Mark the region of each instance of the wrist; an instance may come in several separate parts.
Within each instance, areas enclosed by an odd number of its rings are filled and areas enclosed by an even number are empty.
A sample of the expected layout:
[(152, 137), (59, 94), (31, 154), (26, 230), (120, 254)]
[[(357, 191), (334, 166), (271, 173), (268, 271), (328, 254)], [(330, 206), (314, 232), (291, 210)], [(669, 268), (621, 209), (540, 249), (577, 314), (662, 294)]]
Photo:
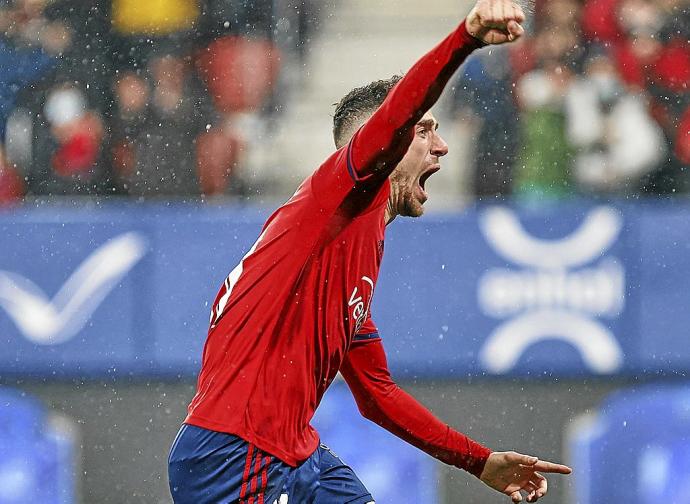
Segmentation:
[(483, 471), (487, 461), (493, 451), (461, 433), (449, 427), (447, 444), (454, 447), (455, 459), (451, 462), (454, 466), (464, 470), (479, 478)]
[(472, 450), (472, 457), (466, 461), (466, 465), (463, 469), (477, 478), (480, 479), (489, 458), (493, 451), (488, 448), (483, 446), (479, 443), (475, 443), (470, 440), (475, 445)]
[(466, 17), (461, 23), (459, 27), (459, 31), (461, 39), (466, 43), (475, 46), (475, 48), (481, 48), (487, 45), (484, 41), (474, 36), (469, 30), (467, 26), (468, 21)]

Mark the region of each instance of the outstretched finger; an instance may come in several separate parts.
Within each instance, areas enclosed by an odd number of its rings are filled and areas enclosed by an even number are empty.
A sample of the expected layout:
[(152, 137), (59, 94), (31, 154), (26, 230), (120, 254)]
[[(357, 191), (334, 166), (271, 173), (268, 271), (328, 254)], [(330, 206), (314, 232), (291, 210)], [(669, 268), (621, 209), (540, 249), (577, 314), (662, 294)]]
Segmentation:
[(544, 461), (539, 460), (534, 464), (532, 466), (535, 470), (549, 473), (568, 474), (572, 473), (572, 469), (570, 467), (560, 464)]
[(537, 457), (533, 456), (526, 455), (514, 452), (507, 452), (505, 455), (506, 462), (518, 464), (530, 467), (534, 467), (533, 466), (540, 461)]
[(522, 502), (522, 496), (519, 491), (515, 491), (510, 495), (512, 502), (516, 503), (518, 502)]

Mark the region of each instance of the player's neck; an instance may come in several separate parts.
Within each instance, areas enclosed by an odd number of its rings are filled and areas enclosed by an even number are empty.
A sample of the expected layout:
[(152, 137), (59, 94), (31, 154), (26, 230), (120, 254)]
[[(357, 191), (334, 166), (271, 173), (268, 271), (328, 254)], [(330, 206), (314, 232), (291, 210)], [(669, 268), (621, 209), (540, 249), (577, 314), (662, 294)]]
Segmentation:
[(393, 203), (392, 198), (388, 198), (386, 209), (384, 215), (385, 225), (389, 224), (394, 220), (397, 215), (397, 213), (394, 209), (395, 207)]

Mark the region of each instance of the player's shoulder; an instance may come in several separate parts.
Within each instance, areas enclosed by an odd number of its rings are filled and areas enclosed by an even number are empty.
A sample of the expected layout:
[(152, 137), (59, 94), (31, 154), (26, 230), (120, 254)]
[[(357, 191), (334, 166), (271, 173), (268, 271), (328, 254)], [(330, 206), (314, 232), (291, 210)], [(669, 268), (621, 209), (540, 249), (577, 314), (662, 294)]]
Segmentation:
[(352, 174), (351, 169), (348, 169), (348, 160), (349, 144), (333, 152), (312, 174), (308, 179), (310, 189), (314, 198), (325, 208), (333, 208), (334, 204), (338, 207), (341, 201), (352, 191), (356, 184), (356, 180)]

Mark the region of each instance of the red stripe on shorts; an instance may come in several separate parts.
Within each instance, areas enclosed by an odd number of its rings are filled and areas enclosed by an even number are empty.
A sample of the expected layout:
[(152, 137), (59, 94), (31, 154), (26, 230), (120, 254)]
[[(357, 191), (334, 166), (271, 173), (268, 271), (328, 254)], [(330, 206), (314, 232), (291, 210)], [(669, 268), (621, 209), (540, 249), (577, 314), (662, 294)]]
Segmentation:
[(254, 465), (253, 476), (251, 479), (250, 488), (250, 494), (248, 504), (253, 504), (254, 500), (254, 495), (256, 494), (258, 483), (258, 476), (260, 472), (261, 468), (262, 458), (262, 452), (257, 449), (256, 461)]
[(264, 493), (266, 489), (267, 485), (268, 476), (267, 474), (271, 459), (269, 455), (263, 459), (264, 466), (261, 475), (262, 484), (261, 485), (261, 489), (258, 497), (259, 499), (258, 504), (264, 504)]
[(250, 443), (248, 443), (248, 450), (246, 458), (245, 466), (243, 474), (242, 483), (240, 494), (239, 498), (242, 499), (246, 496), (248, 479), (249, 479), (249, 474), (251, 466), (253, 450), (253, 445)]

